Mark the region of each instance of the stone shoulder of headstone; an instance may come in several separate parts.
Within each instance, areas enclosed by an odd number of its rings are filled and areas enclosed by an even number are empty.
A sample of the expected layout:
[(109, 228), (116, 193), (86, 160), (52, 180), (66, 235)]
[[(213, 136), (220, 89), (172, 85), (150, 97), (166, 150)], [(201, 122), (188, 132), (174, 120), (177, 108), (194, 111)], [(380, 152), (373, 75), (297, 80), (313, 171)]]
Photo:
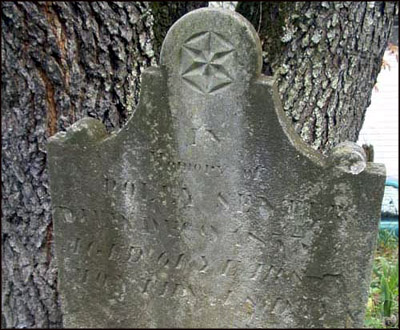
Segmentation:
[(162, 98), (163, 90), (153, 89), (154, 88), (160, 88), (159, 84), (156, 83), (166, 79), (162, 75), (160, 68), (156, 67), (148, 67), (143, 73), (142, 81), (143, 89), (141, 96), (141, 101), (126, 125), (119, 132), (108, 134), (104, 125), (100, 120), (89, 117), (82, 118), (66, 129), (66, 131), (59, 132), (49, 138), (48, 143), (55, 146), (60, 145), (71, 146), (88, 145), (102, 142), (107, 139), (115, 137), (120, 132), (125, 130), (129, 126), (135, 126), (137, 123), (136, 117), (140, 117), (143, 110), (151, 105), (153, 94), (160, 92), (158, 98)]
[(53, 136), (49, 138), (49, 143), (64, 145), (84, 145), (86, 144), (97, 143), (108, 136), (104, 125), (98, 120), (89, 117), (85, 117), (75, 123), (64, 132), (60, 132)]
[(149, 68), (143, 73), (139, 104), (126, 125), (115, 134), (108, 135), (102, 123), (92, 118), (85, 118), (49, 139), (48, 152), (56, 254), (59, 271), (58, 279), (65, 327), (190, 328), (263, 327), (360, 327), (363, 323), (385, 179), (385, 166), (367, 162), (363, 150), (354, 143), (346, 142), (335, 147), (326, 158), (305, 144), (295, 132), (283, 110), (274, 77), (261, 76), (262, 61), (260, 41), (252, 25), (240, 15), (228, 10), (207, 8), (193, 11), (184, 16), (171, 27), (163, 43), (159, 67)]

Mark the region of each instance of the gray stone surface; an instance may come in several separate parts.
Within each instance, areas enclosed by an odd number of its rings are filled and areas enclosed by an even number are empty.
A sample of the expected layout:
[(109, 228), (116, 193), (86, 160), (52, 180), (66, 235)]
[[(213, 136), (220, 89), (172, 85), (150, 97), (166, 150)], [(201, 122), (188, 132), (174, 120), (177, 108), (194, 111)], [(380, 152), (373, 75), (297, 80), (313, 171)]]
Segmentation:
[(185, 15), (170, 30), (163, 44), (160, 67), (149, 69), (144, 73), (140, 104), (127, 125), (116, 134), (108, 137), (101, 122), (87, 118), (76, 123), (71, 129), (52, 138), (48, 148), (55, 229), (55, 240), (65, 327), (362, 327), (385, 178), (384, 165), (366, 163), (362, 149), (349, 142), (336, 147), (327, 159), (316, 153), (299, 139), (284, 115), (273, 78), (260, 75), (261, 50), (257, 34), (247, 21), (234, 12), (218, 9), (200, 9)]

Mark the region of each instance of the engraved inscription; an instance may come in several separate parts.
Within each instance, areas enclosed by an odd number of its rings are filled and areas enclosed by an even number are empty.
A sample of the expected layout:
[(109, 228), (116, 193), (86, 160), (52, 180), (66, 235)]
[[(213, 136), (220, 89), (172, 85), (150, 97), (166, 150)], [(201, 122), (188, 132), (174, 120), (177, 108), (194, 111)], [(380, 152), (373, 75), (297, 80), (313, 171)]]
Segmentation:
[(164, 282), (163, 287), (161, 292), (160, 297), (165, 297), (165, 296), (167, 292), (169, 282)]
[(215, 143), (220, 143), (221, 139), (219, 138), (215, 132), (215, 129), (212, 129), (205, 125), (201, 125), (203, 126), (196, 128), (192, 128), (190, 131), (191, 136), (192, 134), (191, 143), (192, 146), (196, 146), (198, 141), (202, 139), (206, 141), (211, 141)]
[(180, 298), (184, 297), (195, 296), (195, 294), (192, 287), (189, 285), (181, 283), (165, 281), (159, 281), (154, 277), (145, 279), (141, 287), (140, 291), (143, 295), (148, 297), (151, 296), (156, 296), (164, 298), (172, 297), (176, 297)]
[(250, 232), (248, 232), (249, 238), (250, 238), (257, 242), (262, 244), (262, 245), (266, 246), (266, 242), (254, 234)]
[(264, 266), (264, 264), (258, 263), (256, 266), (255, 270), (251, 275), (250, 279), (252, 280), (256, 280), (260, 275)]
[(204, 130), (207, 132), (211, 139), (212, 140), (216, 142), (220, 142), (220, 140), (213, 130), (209, 129)]
[(192, 201), (192, 195), (190, 193), (189, 189), (186, 187), (182, 187), (182, 194), (184, 198), (184, 207), (189, 207), (193, 206)]
[(245, 213), (249, 211), (252, 204), (252, 197), (250, 193), (239, 193), (240, 209), (241, 209), (240, 212)]
[[(168, 158), (169, 157), (165, 152), (159, 151), (150, 150), (150, 158), (151, 162), (153, 162), (155, 166), (161, 169), (164, 167), (175, 170), (179, 172), (193, 172), (202, 173), (208, 175), (219, 175), (224, 174), (225, 168), (220, 165), (211, 164), (203, 163), (193, 163), (190, 161), (182, 160), (174, 161)], [(196, 132), (199, 129), (192, 129), (193, 134), (193, 138), (192, 145), (196, 145)], [(219, 139), (215, 134), (214, 139)]]
[(257, 197), (259, 202), (258, 209), (259, 214), (263, 220), (267, 220), (271, 217), (273, 216), (274, 212), (272, 205), (269, 202), (265, 197), (259, 196)]
[(228, 86), (234, 79), (228, 68), (232, 66), (232, 62), (234, 49), (230, 42), (220, 35), (214, 32), (205, 31), (194, 35), (187, 40), (183, 46), (181, 52), (181, 75), (186, 84), (192, 89), (200, 93), (206, 94), (210, 94)]
[(95, 280), (98, 285), (101, 286), (105, 285), (107, 280), (107, 274), (103, 273), (105, 272), (99, 271), (96, 276), (96, 279)]
[(254, 208), (262, 220), (268, 220), (274, 214), (274, 210), (272, 206), (265, 196), (258, 195), (254, 196), (249, 192), (238, 192), (239, 200), (239, 208), (238, 213), (246, 213), (250, 211)]
[(87, 251), (87, 255), (90, 257), (92, 253), (93, 248), (95, 244), (96, 243), (92, 241), (92, 243), (91, 241), (88, 245)]
[(185, 254), (180, 254), (176, 263), (175, 268), (176, 269), (181, 269), (183, 265), (184, 255)]
[(252, 318), (255, 312), (256, 306), (254, 300), (249, 297), (247, 297), (245, 302), (245, 306), (246, 312), (250, 318)]
[(80, 253), (81, 245), (81, 240), (80, 238), (76, 238), (71, 244), (71, 252), (74, 254), (78, 254)]
[(133, 197), (135, 193), (135, 187), (134, 183), (128, 180), (129, 181), (120, 181), (113, 178), (105, 175), (104, 178), (104, 188), (106, 193), (111, 195), (116, 192), (119, 191), (126, 195), (128, 197)]
[(75, 220), (73, 216), (72, 211), (68, 208), (60, 206), (59, 207), (55, 207), (55, 211), (60, 213), (60, 219), (61, 219), (66, 223), (73, 224)]
[(105, 271), (93, 269), (85, 269), (77, 268), (76, 271), (77, 271), (78, 279), (82, 281), (83, 284), (92, 283), (95, 287), (99, 288), (103, 288), (108, 285), (109, 278), (107, 273)]
[[(206, 255), (192, 257), (176, 251), (153, 249), (148, 250), (134, 244), (124, 244), (118, 239), (109, 241), (105, 244), (96, 240), (86, 241), (78, 238), (70, 241), (68, 247), (71, 252), (102, 260), (112, 261), (109, 265), (118, 265), (122, 263), (136, 263), (139, 268), (148, 263), (153, 264), (155, 272), (161, 272), (179, 270), (187, 270), (189, 265), (197, 265), (191, 270), (206, 276), (216, 276), (222, 279), (228, 279), (244, 272), (251, 281), (259, 281), (273, 285), (280, 282), (290, 285), (300, 286), (302, 281), (301, 273), (277, 264), (272, 260), (263, 262), (257, 262), (250, 267), (242, 261), (231, 258), (214, 260)], [(296, 256), (299, 250), (298, 245), (303, 241), (301, 237), (292, 236), (293, 232), (285, 232), (275, 235), (271, 232), (271, 236), (260, 235), (256, 226), (243, 231), (251, 244), (258, 244), (260, 248), (272, 248), (278, 260), (284, 259), (286, 254)], [(267, 198), (258, 194), (254, 195), (242, 190), (240, 193), (216, 193), (215, 198), (219, 208), (223, 210), (231, 210), (237, 214), (248, 212), (261, 215), (260, 207), (264, 207), (270, 212), (275, 212)], [(185, 289), (190, 296), (189, 289), (175, 285), (174, 278), (164, 278), (162, 274), (155, 290), (155, 279), (150, 278), (142, 283), (140, 292), (147, 296), (157, 295), (161, 297), (182, 296)], [(185, 225), (181, 221), (171, 218), (155, 218), (151, 216), (145, 219), (138, 219), (143, 234), (147, 233), (149, 235), (157, 234), (165, 228), (170, 232), (172, 227), (179, 231), (184, 230)], [(296, 220), (300, 216), (306, 219), (310, 216), (310, 202), (302, 201), (302, 203), (293, 199), (289, 198), (275, 207), (275, 211), (282, 215), (287, 220), (291, 219)], [(96, 267), (96, 274), (93, 270), (81, 269), (79, 276), (83, 282), (88, 281), (99, 287), (108, 281), (113, 281), (113, 273)], [(211, 243), (218, 241), (218, 228), (208, 224), (201, 223), (191, 227), (191, 231)], [(176, 194), (181, 195), (185, 203), (191, 204), (196, 202), (187, 187), (171, 187), (164, 184), (159, 184), (167, 195)], [(115, 218), (116, 214), (108, 214), (102, 210), (87, 210), (77, 209), (70, 212), (73, 218), (79, 221), (78, 216), (85, 214), (90, 218), (102, 214)], [(224, 302), (229, 303), (229, 296), (234, 294), (235, 290), (231, 292), (225, 291)], [(139, 181), (136, 187), (142, 187)], [(147, 198), (153, 198), (149, 194)]]
[(218, 194), (217, 199), (219, 203), (219, 205), (223, 207), (223, 209), (228, 210), (229, 210), (229, 204), (227, 200), (222, 194), (221, 192), (219, 193)]
[(291, 199), (283, 200), (282, 207), (285, 213), (285, 217), (287, 224), (285, 231), (292, 237), (296, 238), (300, 238), (304, 237), (307, 231), (313, 227), (313, 222), (310, 216), (312, 202), (295, 200)]
[(130, 247), (129, 257), (128, 261), (137, 262), (140, 260), (143, 254), (143, 251), (141, 247)]
[(228, 290), (224, 303), (223, 303), (224, 305), (229, 304), (229, 301), (231, 297), (233, 291), (232, 290)]
[(206, 271), (208, 267), (208, 263), (205, 256), (201, 256), (203, 264), (200, 270), (198, 271), (202, 273), (206, 272)]
[(217, 241), (218, 237), (218, 233), (216, 229), (216, 228), (211, 225), (202, 225), (200, 229), (200, 235), (206, 238), (210, 241), (213, 242)]
[(225, 263), (223, 267), (221, 275), (224, 276), (233, 276), (237, 273), (238, 269), (239, 261), (228, 259)]
[(169, 263), (169, 257), (168, 259), (167, 254), (165, 251), (161, 253), (158, 258), (158, 264), (162, 266), (163, 267), (167, 267)]
[(142, 290), (143, 295), (144, 294), (148, 294), (148, 290), (150, 285), (150, 283), (154, 282), (154, 279), (147, 279)]
[(159, 226), (159, 224), (157, 220), (153, 218), (145, 218), (147, 219), (143, 219), (143, 228), (145, 233), (153, 233), (157, 231)]

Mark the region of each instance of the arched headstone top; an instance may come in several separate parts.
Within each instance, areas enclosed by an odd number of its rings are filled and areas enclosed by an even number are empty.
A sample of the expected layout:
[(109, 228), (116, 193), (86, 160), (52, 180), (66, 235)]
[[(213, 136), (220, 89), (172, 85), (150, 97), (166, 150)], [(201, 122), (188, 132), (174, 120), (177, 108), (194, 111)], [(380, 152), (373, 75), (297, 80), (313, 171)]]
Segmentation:
[(180, 19), (170, 29), (163, 43), (161, 53), (160, 64), (166, 67), (172, 80), (178, 79), (182, 84), (195, 92), (202, 94), (214, 94), (226, 89), (231, 85), (237, 83), (245, 83), (257, 77), (261, 73), (262, 61), (260, 40), (253, 26), (239, 14), (229, 10), (202, 8), (191, 12)]

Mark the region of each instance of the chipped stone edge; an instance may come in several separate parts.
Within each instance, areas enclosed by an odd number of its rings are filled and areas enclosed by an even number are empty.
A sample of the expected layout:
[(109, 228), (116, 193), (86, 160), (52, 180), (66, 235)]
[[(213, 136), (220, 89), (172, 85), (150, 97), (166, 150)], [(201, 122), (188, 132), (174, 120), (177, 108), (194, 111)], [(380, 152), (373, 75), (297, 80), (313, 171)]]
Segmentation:
[(60, 132), (49, 138), (48, 143), (56, 145), (79, 145), (92, 144), (100, 141), (109, 135), (108, 134), (104, 125), (98, 120), (90, 117), (86, 117), (81, 119), (68, 128), (66, 131)]

